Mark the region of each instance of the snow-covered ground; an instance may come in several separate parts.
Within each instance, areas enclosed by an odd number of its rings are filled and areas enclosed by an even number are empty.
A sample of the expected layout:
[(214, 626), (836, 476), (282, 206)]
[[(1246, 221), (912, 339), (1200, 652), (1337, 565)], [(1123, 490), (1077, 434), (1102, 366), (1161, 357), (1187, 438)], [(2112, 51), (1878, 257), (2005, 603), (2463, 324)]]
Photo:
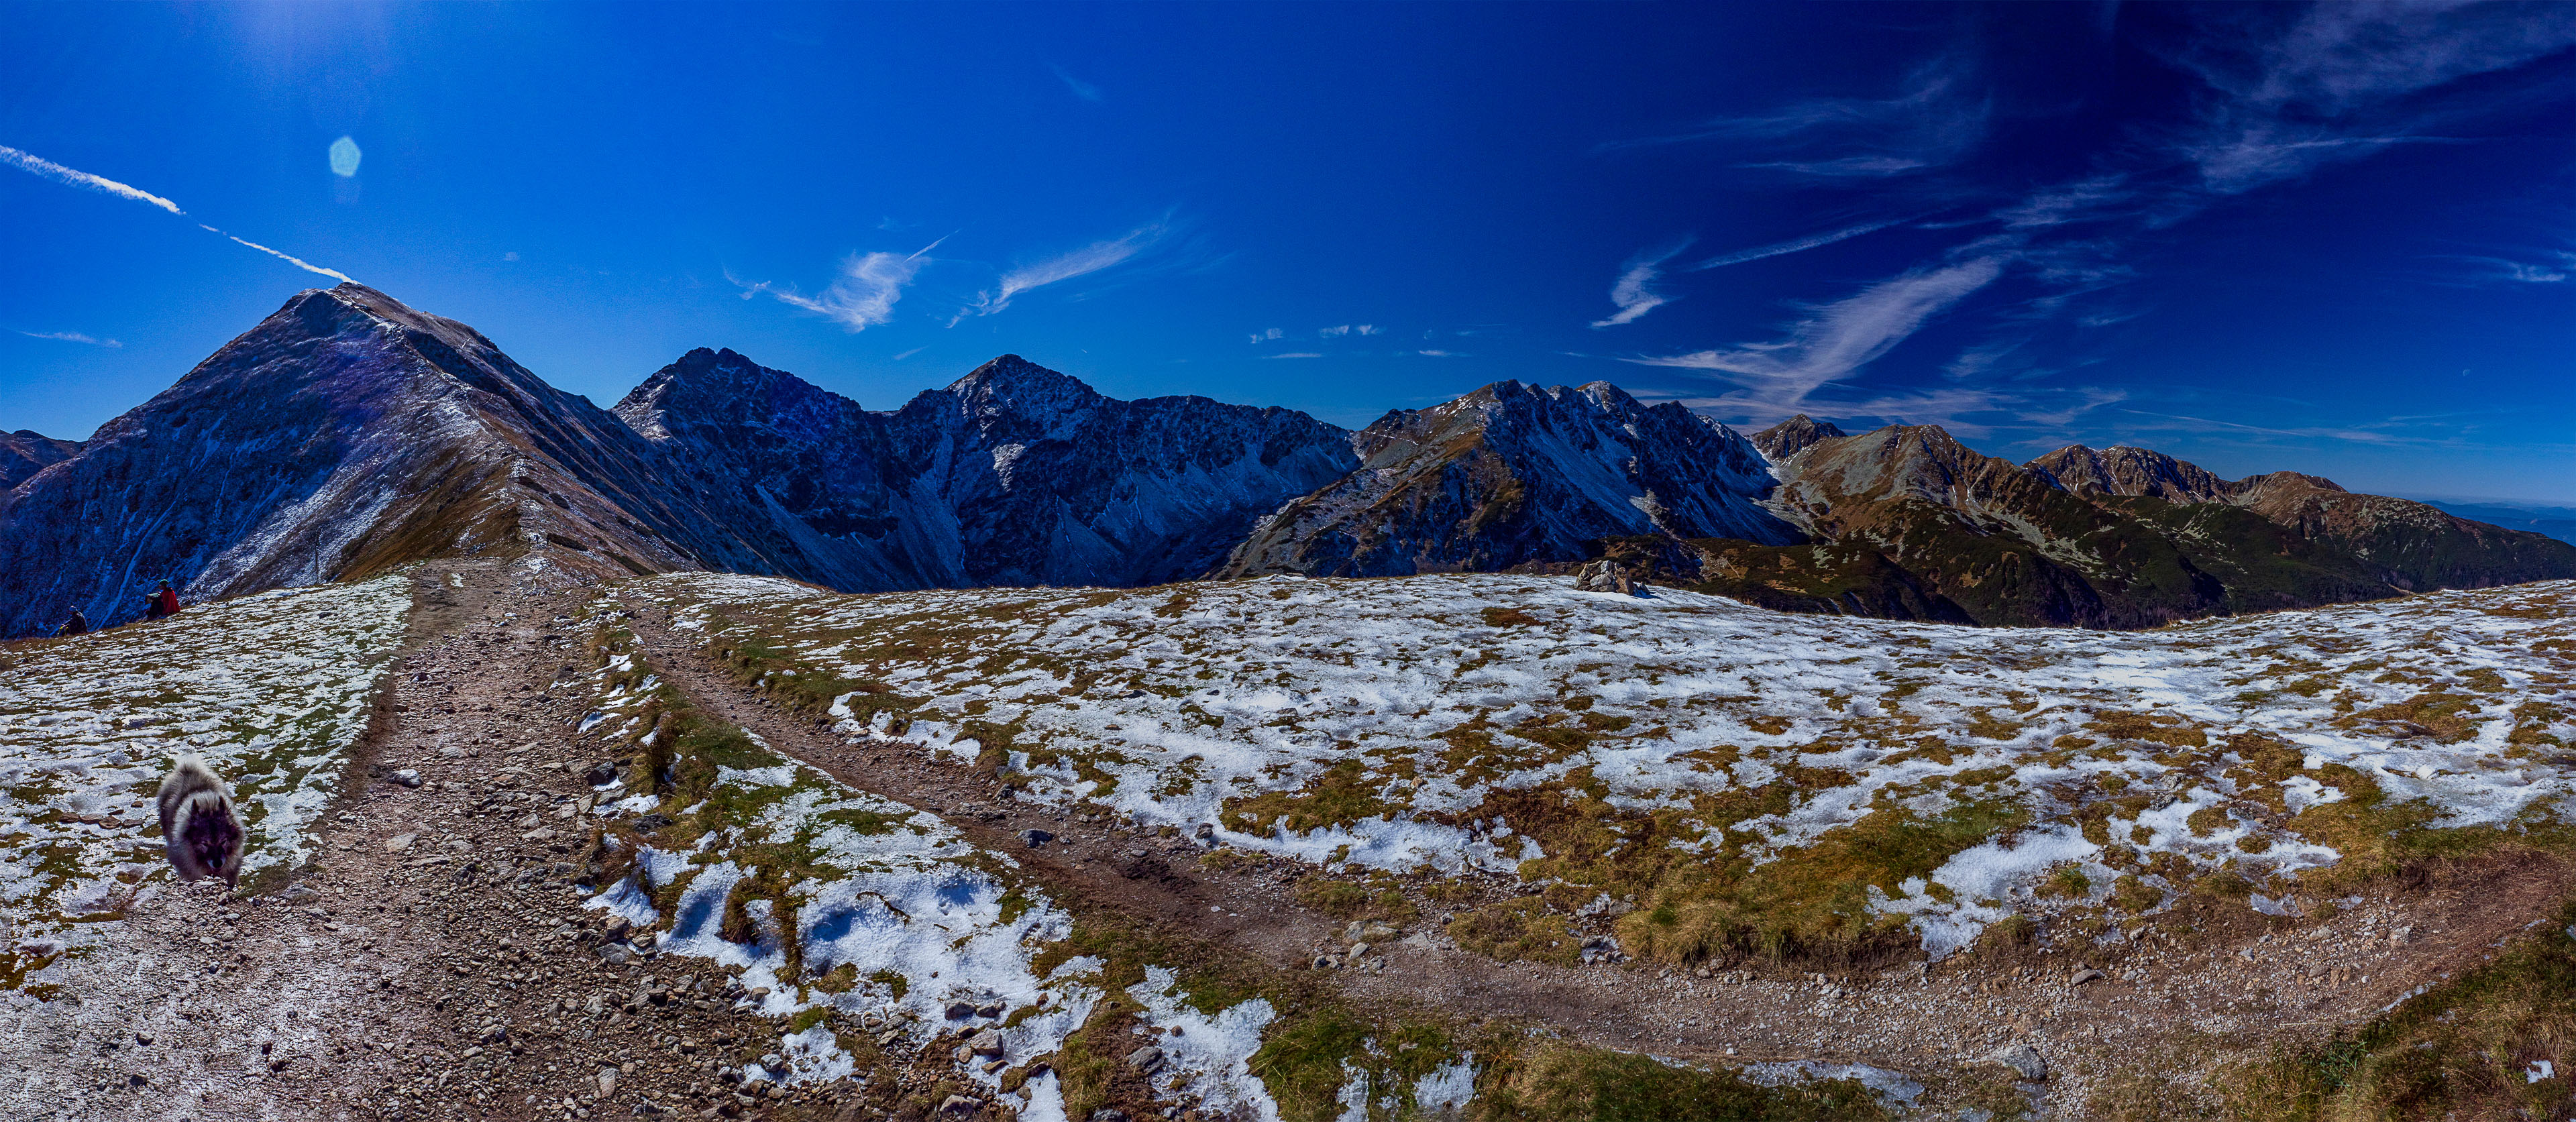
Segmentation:
[(407, 577), (395, 575), (359, 583), (284, 590), (189, 609), (170, 619), (57, 642), (26, 644), (5, 654), (14, 666), (0, 677), (0, 990), (43, 992), (49, 965), (99, 943), (137, 891), (169, 880), (158, 836), (155, 790), (175, 754), (196, 752), (232, 783), (248, 830), (242, 876), (308, 861), (315, 850), (311, 827), (339, 782), (345, 751), (366, 728), (368, 697), (403, 637), (411, 600)]
[[(1005, 1072), (1056, 1052), (1088, 1019), (1107, 987), (1100, 958), (1046, 953), (1072, 933), (1072, 919), (1008, 857), (977, 848), (938, 816), (847, 786), (824, 772), (774, 752), (749, 730), (738, 730), (743, 744), (727, 750), (741, 766), (718, 765), (712, 791), (690, 805), (614, 787), (602, 793), (597, 815), (610, 820), (658, 813), (695, 839), (672, 851), (639, 844), (631, 874), (601, 891), (588, 904), (661, 932), (662, 952), (702, 958), (738, 972), (759, 1013), (808, 1028), (784, 1034), (770, 1078), (792, 1083), (846, 1079), (856, 1070), (833, 1025), (918, 1047), (942, 1035), (996, 1032), (999, 1048), (957, 1065), (962, 1075), (998, 1090)], [(1127, 992), (1146, 1010), (1139, 1019), (1169, 1037), (1154, 1083), (1164, 1096), (1244, 1111), (1242, 1117), (1276, 1121), (1278, 1106), (1247, 1065), (1274, 1013), (1257, 996), (1207, 1016), (1192, 1007), (1172, 971), (1154, 968)], [(619, 729), (652, 737), (639, 720), (651, 700), (675, 698), (632, 650), (608, 655), (593, 723), (622, 719)], [(725, 931), (725, 911), (738, 885), (792, 861), (777, 896), (795, 902), (786, 918), (767, 895), (741, 904), (750, 930)], [(1025, 1079), (1023, 1119), (1066, 1118), (1062, 1088), (1052, 1074)]]
[[(2571, 777), (2562, 746), (2576, 731), (2576, 584), (2556, 582), (2192, 623), (2142, 633), (1974, 628), (1776, 613), (1716, 597), (1659, 589), (1644, 597), (1578, 592), (1563, 578), (1455, 574), (1369, 581), (1276, 578), (1132, 590), (984, 589), (841, 596), (783, 580), (692, 573), (638, 583), (714, 640), (759, 636), (812, 668), (876, 690), (842, 696), (845, 733), (913, 739), (968, 762), (1005, 738), (1023, 797), (1104, 807), (1142, 822), (1211, 830), (1219, 843), (1345, 868), (1511, 871), (1544, 852), (1486, 805), (1495, 792), (1586, 779), (1623, 812), (1681, 811), (1690, 828), (1665, 844), (1706, 853), (1726, 843), (1767, 862), (1877, 813), (1929, 818), (1970, 803), (2018, 807), (2014, 823), (1920, 877), (1872, 888), (1872, 907), (1911, 918), (1936, 956), (1964, 943), (2051, 874), (2078, 868), (2096, 899), (2125, 872), (2160, 893), (2222, 868), (2249, 879), (2256, 908), (2291, 909), (2299, 872), (2339, 861), (2301, 812), (2360, 796), (2419, 807), (2431, 827), (2504, 826), (2563, 818)], [(1785, 789), (1786, 809), (1729, 817), (1723, 795)]]

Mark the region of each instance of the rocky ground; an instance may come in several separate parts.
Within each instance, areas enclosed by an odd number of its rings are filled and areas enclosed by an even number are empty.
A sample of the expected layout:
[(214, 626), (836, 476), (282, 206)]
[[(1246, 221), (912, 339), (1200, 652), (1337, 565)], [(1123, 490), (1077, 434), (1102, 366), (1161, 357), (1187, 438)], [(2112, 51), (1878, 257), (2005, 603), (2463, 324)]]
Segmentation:
[[(575, 731), (590, 702), (579, 621), (598, 607), (599, 590), (492, 563), (420, 569), (412, 639), (321, 835), (325, 854), (281, 891), (236, 897), (211, 884), (147, 887), (104, 952), (74, 965), (59, 997), (0, 1012), (0, 1117), (34, 1119), (308, 1119), (885, 1116), (896, 1087), (777, 1086), (759, 1077), (782, 1032), (730, 973), (703, 960), (657, 954), (654, 936), (607, 920), (573, 884), (599, 751)], [(848, 736), (775, 708), (728, 675), (647, 604), (629, 622), (651, 657), (700, 706), (850, 784), (940, 815), (980, 846), (1010, 852), (1058, 898), (1256, 956), (1282, 969), (1321, 969), (1354, 1000), (1373, 1007), (1428, 1006), (1465, 1021), (1521, 1019), (1596, 1045), (1711, 1063), (1870, 1064), (1930, 1112), (1965, 1071), (2013, 1082), (2043, 1113), (2082, 1118), (2099, 1076), (2200, 1041), (2242, 1046), (2327, 1035), (2496, 952), (2570, 888), (2567, 869), (2540, 856), (2499, 857), (2346, 899), (2322, 918), (2263, 917), (2243, 908), (2183, 908), (2128, 927), (2093, 947), (1815, 972), (1788, 963), (1680, 973), (1609, 962), (1577, 968), (1498, 962), (1456, 949), (1433, 922), (1447, 906), (1423, 895), (1415, 924), (1374, 929), (1300, 908), (1292, 888), (1308, 871), (1274, 859), (1205, 862), (1201, 844), (1014, 802), (1000, 781), (897, 740)], [(925, 1081), (951, 1060), (943, 1048), (896, 1057)], [(1523, 890), (1492, 878), (1474, 886), (1484, 900)], [(956, 1110), (1000, 1118), (1009, 1100)]]

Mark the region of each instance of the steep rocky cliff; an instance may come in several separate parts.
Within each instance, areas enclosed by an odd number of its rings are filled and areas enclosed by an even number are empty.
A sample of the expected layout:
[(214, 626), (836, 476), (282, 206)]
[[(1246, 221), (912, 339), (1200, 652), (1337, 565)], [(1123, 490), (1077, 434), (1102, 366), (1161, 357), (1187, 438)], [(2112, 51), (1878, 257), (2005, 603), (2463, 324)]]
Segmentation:
[(1229, 405), (1196, 396), (1114, 401), (1072, 378), (1009, 354), (989, 362), (942, 390), (924, 392), (893, 413), (878, 413), (730, 352), (696, 351), (657, 373), (619, 404), (616, 412), (650, 442), (667, 475), (728, 512), (738, 534), (775, 542), (758, 563), (710, 553), (714, 566), (781, 572), (848, 590), (996, 584), (1146, 584), (1199, 576), (1214, 568), (1262, 515), (1356, 467), (1347, 432), (1290, 410)]
[(1776, 544), (1798, 540), (1797, 531), (1759, 504), (1773, 484), (1760, 453), (1745, 438), (1673, 404), (1648, 407), (1606, 382), (1543, 389), (1507, 380), (1432, 409), (1393, 411), (1358, 434), (1361, 469), (1280, 509), (1235, 550), (1224, 571), (1231, 576), (1290, 571), (1343, 577), (1507, 568), (1528, 563), (1578, 561), (1602, 538), (1643, 533), (1685, 538), (1729, 537)]

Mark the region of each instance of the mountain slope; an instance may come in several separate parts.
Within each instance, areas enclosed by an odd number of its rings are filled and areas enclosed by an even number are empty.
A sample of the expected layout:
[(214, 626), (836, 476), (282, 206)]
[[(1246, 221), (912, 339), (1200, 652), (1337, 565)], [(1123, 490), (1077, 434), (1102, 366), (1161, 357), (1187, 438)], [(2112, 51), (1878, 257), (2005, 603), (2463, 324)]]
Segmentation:
[(50, 438), (29, 430), (20, 430), (14, 433), (0, 432), (0, 508), (7, 505), (6, 493), (44, 468), (76, 455), (80, 448), (80, 443)]
[[(2467, 521), (2406, 500), (2352, 494), (2323, 479), (2285, 472), (2230, 481), (2175, 458), (2144, 449), (2067, 447), (2020, 466), (1971, 451), (1936, 426), (1895, 426), (1847, 438), (1801, 416), (1755, 436), (1783, 481), (1771, 504), (1831, 548), (1762, 551), (1736, 543), (1702, 543), (1702, 588), (1781, 607), (1947, 620), (1946, 603), (1980, 623), (2127, 628), (2206, 616), (2364, 600), (2439, 588), (2474, 588), (2576, 575), (2576, 549), (2547, 538)], [(1876, 552), (1885, 567), (1859, 555)]]
[(709, 567), (783, 573), (850, 590), (997, 584), (1147, 584), (1202, 575), (1265, 513), (1355, 467), (1346, 432), (1290, 410), (1229, 405), (1196, 396), (1114, 401), (1072, 378), (1011, 355), (997, 357), (945, 389), (922, 393), (894, 413), (877, 413), (733, 353), (699, 350), (657, 373), (619, 404), (616, 412), (653, 444), (658, 464), (728, 515), (737, 532), (782, 543), (754, 564), (710, 550)]
[(1672, 404), (1647, 407), (1607, 382), (1544, 389), (1506, 380), (1434, 409), (1390, 412), (1357, 436), (1362, 469), (1279, 510), (1236, 549), (1223, 572), (1233, 575), (1292, 572), (1340, 576), (1385, 576), (1582, 560), (1589, 544), (1611, 536), (1659, 533), (1679, 538), (1732, 537), (1777, 544), (1798, 540), (1797, 531), (1758, 504), (1772, 484), (1759, 451), (1743, 437)]
[(101, 427), (80, 453), (21, 485), (0, 517), (0, 635), (49, 630), (75, 604), (101, 626), (132, 617), (157, 578), (173, 579), (190, 601), (368, 575), (427, 555), (521, 550), (551, 538), (672, 568), (686, 561), (578, 480), (585, 473), (641, 483), (601, 448), (633, 433), (588, 402), (546, 386), (465, 325), (416, 312), (372, 290), (353, 284), (302, 293), (147, 403)]

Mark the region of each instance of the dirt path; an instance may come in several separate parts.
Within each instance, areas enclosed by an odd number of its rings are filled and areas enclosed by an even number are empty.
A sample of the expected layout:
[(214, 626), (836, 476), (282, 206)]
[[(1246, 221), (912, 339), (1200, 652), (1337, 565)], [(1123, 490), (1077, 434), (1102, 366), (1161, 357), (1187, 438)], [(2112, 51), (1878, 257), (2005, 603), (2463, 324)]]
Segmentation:
[[(2218, 1034), (2249, 1041), (2322, 1036), (2372, 1015), (2416, 986), (2483, 959), (2576, 885), (2576, 870), (2540, 857), (2504, 857), (2460, 868), (2407, 892), (2355, 898), (2329, 922), (2269, 919), (2233, 902), (2169, 915), (2083, 951), (1825, 974), (1763, 963), (1703, 973), (1499, 962), (1455, 949), (1431, 922), (1382, 949), (1384, 971), (1338, 971), (1336, 981), (1362, 1001), (1425, 1003), (1464, 1018), (1533, 1018), (1589, 1044), (1716, 1062), (1861, 1063), (1921, 1076), (1951, 1071), (2013, 1043), (2030, 1043), (2056, 1071), (2064, 1105), (2081, 1110), (2087, 1076), (2129, 1067), (2183, 1039)], [(1009, 800), (1001, 780), (897, 739), (849, 738), (780, 710), (707, 660), (694, 634), (673, 632), (655, 608), (630, 600), (635, 629), (654, 663), (703, 706), (853, 786), (942, 814), (980, 844), (1013, 851), (1061, 897), (1151, 918), (1294, 969), (1341, 945), (1342, 922), (1295, 905), (1286, 886), (1300, 874), (1278, 863), (1232, 873), (1199, 867), (1204, 848)], [(1044, 850), (1024, 851), (1018, 834), (1033, 827), (1056, 835)], [(1151, 876), (1125, 877), (1146, 853)]]
[[(778, 1025), (737, 1011), (727, 975), (702, 961), (607, 952), (599, 919), (571, 884), (590, 749), (573, 732), (591, 698), (567, 681), (587, 667), (573, 622), (596, 593), (567, 581), (543, 585), (495, 562), (430, 565), (418, 574), (412, 636), (320, 836), (323, 856), (283, 893), (235, 901), (218, 888), (153, 882), (99, 955), (75, 965), (62, 998), (0, 1008), (0, 1119), (540, 1119), (655, 1116), (875, 1117), (847, 1086), (749, 1094), (724, 1071), (777, 1045)], [(1785, 968), (1701, 977), (1629, 967), (1562, 968), (1498, 963), (1453, 949), (1429, 922), (1381, 950), (1383, 970), (1337, 970), (1332, 979), (1364, 1003), (1418, 1002), (1464, 1017), (1535, 1018), (1589, 1043), (1687, 1058), (1860, 1062), (1923, 1076), (2013, 1041), (2032, 1043), (2056, 1070), (2048, 1102), (2061, 1116), (2081, 1116), (2087, 1074), (2127, 1065), (2189, 1031), (2244, 1038), (2322, 1033), (2365, 1016), (2437, 973), (2474, 963), (2575, 882), (2559, 863), (2516, 857), (2460, 869), (2394, 899), (2363, 900), (2326, 924), (2238, 916), (2214, 930), (2161, 927), (2078, 955), (1867, 976), (1805, 977)], [(1342, 922), (1295, 905), (1286, 865), (1204, 869), (1194, 842), (1136, 834), (1005, 799), (997, 780), (897, 741), (849, 739), (773, 707), (717, 669), (652, 611), (638, 611), (634, 626), (654, 663), (701, 706), (853, 785), (939, 814), (978, 844), (1011, 852), (1061, 900), (1163, 926), (1294, 969), (1341, 945)], [(2076, 957), (2105, 976), (2070, 985)], [(1037, 850), (1020, 841), (1027, 828), (1057, 835)]]

